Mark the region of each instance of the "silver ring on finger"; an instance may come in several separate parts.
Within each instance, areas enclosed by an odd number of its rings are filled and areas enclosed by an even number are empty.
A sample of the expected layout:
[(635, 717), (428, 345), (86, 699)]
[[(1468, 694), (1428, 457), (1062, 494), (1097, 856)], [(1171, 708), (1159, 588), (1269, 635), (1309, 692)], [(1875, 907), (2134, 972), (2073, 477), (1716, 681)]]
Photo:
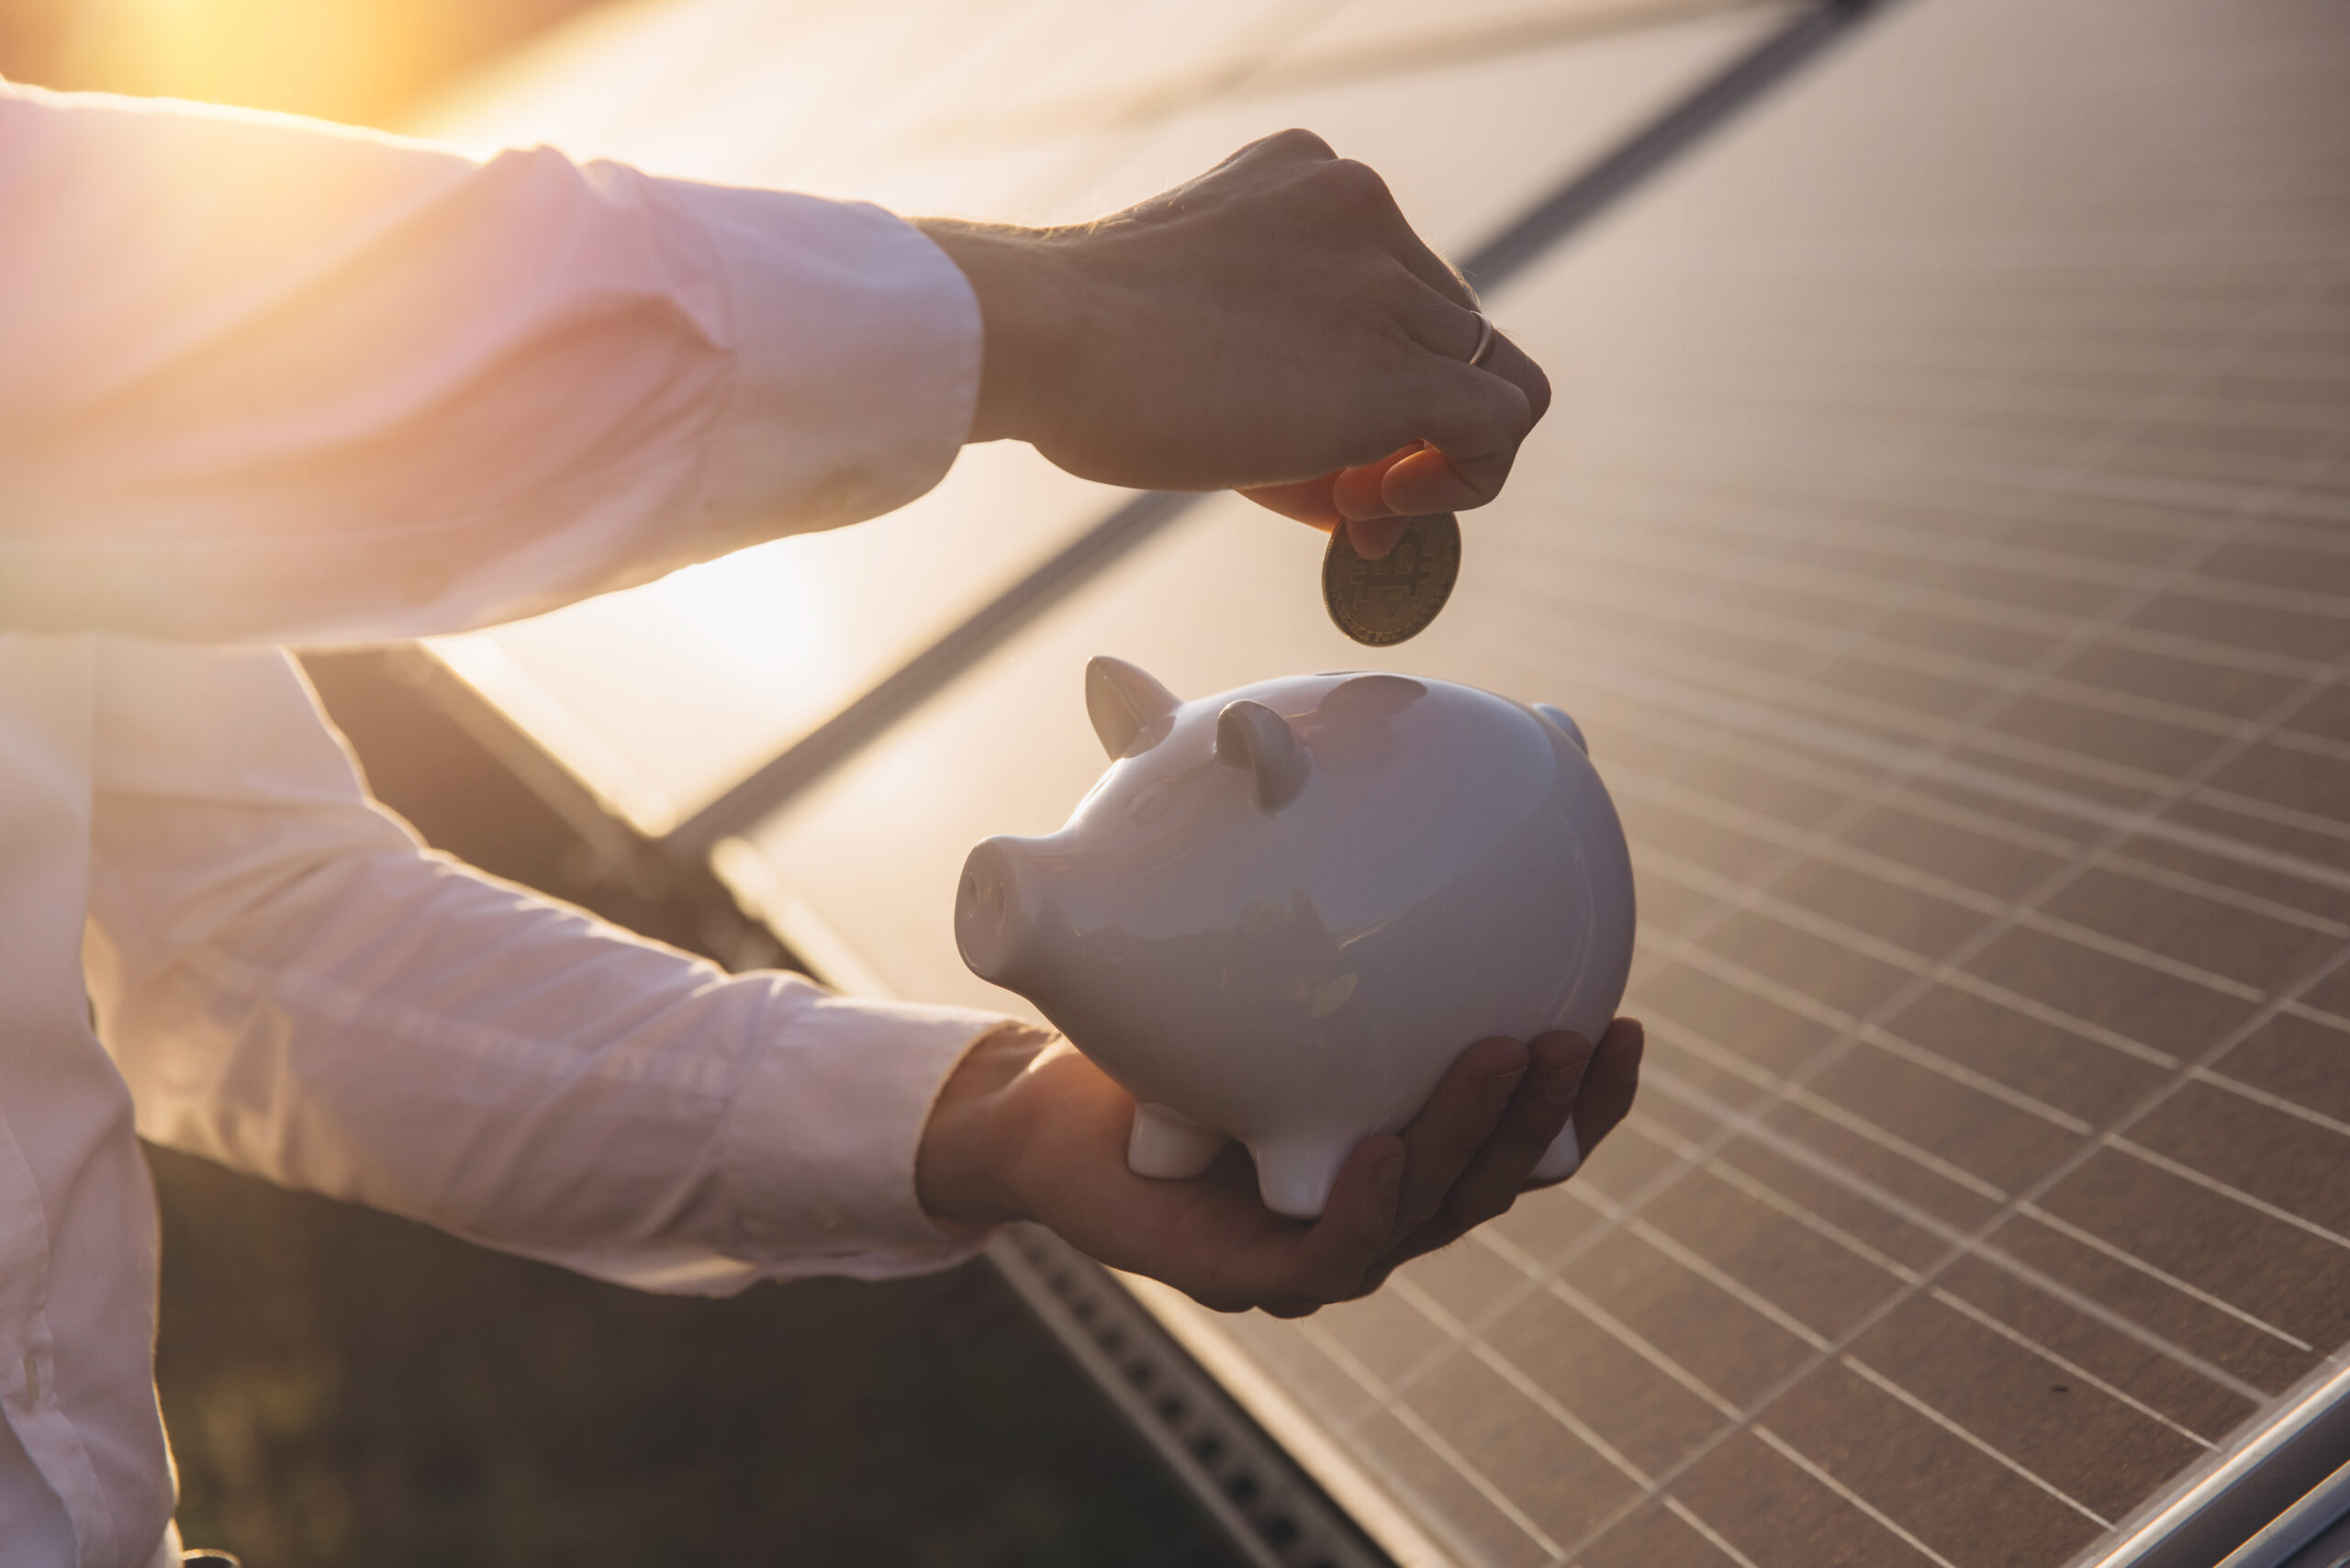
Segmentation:
[(1479, 323), (1479, 336), (1475, 346), (1466, 362), (1471, 366), (1481, 366), (1491, 353), (1497, 337), (1496, 331), (1490, 319), (1481, 310), (1472, 310)]

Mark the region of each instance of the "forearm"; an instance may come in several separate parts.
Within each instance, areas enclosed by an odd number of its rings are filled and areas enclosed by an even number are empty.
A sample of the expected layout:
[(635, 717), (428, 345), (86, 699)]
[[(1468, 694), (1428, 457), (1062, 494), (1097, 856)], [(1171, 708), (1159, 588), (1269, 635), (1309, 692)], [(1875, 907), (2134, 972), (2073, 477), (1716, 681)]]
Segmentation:
[(972, 1042), (1005, 1022), (990, 1014), (845, 1001), (789, 974), (734, 975), (426, 852), (399, 823), (373, 806), (289, 661), (265, 654), (206, 652), (97, 639), (96, 780), (85, 970), (102, 1036), (131, 1089), (142, 1134), (283, 1182), (373, 1204), (596, 1274), (663, 1289), (720, 1289), (790, 1272), (882, 1273), (943, 1266), (968, 1249), (926, 1218), (915, 1196), (915, 1149), (934, 1096)]
[(685, 185), (533, 150), (479, 163), (441, 149), (286, 119), (0, 88), (0, 628), (122, 631), (207, 640), (368, 637), (452, 630), (529, 613), (772, 536), (886, 511), (935, 482), (966, 433), (977, 377), (978, 315), (959, 272), (913, 230), (874, 208)]
[(722, 1292), (760, 1278), (824, 1271), (878, 1275), (943, 1266), (963, 1249), (925, 1219), (913, 1195), (913, 1153), (930, 1094), (990, 1019), (847, 1003), (787, 974), (733, 976), (428, 857), (386, 852), (329, 862), (196, 945), (153, 964), (92, 944), (101, 1032), (132, 1086), (142, 1135), (280, 1182), (399, 1213), (481, 1242), (649, 1289)]

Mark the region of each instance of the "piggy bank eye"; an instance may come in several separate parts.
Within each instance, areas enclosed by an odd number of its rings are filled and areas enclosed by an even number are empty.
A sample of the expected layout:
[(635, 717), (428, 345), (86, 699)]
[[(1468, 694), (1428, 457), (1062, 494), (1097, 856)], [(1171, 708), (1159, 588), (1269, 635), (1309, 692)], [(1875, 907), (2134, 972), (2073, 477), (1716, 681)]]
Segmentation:
[(1171, 795), (1164, 780), (1154, 782), (1137, 793), (1127, 804), (1126, 811), (1130, 820), (1139, 825), (1146, 825), (1164, 815), (1169, 808)]

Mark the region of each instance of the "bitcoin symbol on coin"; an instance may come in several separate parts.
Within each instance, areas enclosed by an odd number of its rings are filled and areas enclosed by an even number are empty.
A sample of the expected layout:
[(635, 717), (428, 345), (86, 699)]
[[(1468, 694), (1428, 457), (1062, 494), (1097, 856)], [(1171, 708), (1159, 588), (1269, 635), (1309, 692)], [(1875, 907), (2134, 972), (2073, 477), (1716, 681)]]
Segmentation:
[(1347, 636), (1365, 645), (1386, 646), (1406, 641), (1429, 626), (1443, 607), (1457, 577), (1460, 560), (1460, 536), (1453, 513), (1435, 513), (1410, 519), (1393, 550), (1375, 561), (1356, 553), (1344, 524), (1334, 529), (1323, 566), (1323, 593), (1331, 620)]

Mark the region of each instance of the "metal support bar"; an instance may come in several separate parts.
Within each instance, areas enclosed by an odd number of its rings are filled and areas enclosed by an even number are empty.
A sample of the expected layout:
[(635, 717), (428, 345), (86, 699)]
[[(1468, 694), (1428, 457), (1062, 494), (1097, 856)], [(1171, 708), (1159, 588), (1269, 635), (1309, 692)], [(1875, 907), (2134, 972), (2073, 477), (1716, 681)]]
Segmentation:
[[(1141, 492), (820, 726), (682, 823), (661, 842), (675, 854), (698, 857), (727, 836), (742, 833), (876, 739), (1024, 627), (1207, 498), (1200, 492)], [(1462, 271), (1482, 292), (1497, 290), (1626, 195), (1657, 174), (1876, 9), (1882, 0), (1834, 0), (1803, 16), (1733, 62), (1590, 166), (1572, 176), (1461, 259)]]
[(2333, 1525), (2350, 1516), (2350, 1462), (2346, 1462), (2223, 1561), (2220, 1568), (2289, 1568), (2301, 1551)]
[(2307, 1535), (2268, 1556), (2255, 1556), (2240, 1564), (2230, 1555), (2315, 1492), (2350, 1456), (2350, 1364), (2338, 1363), (2317, 1373), (2252, 1437), (2218, 1455), (2200, 1474), (2190, 1474), (2172, 1495), (2143, 1513), (2134, 1527), (2127, 1521), (2118, 1539), (2093, 1549), (2077, 1561), (2081, 1568), (2209, 1568), (2225, 1559), (2232, 1568), (2271, 1568), (2332, 1520), (2321, 1518)]
[(1019, 1226), (1010, 1229), (988, 1249), (990, 1260), (1259, 1568), (1395, 1568), (1393, 1563), (1107, 1271), (1039, 1226)]

